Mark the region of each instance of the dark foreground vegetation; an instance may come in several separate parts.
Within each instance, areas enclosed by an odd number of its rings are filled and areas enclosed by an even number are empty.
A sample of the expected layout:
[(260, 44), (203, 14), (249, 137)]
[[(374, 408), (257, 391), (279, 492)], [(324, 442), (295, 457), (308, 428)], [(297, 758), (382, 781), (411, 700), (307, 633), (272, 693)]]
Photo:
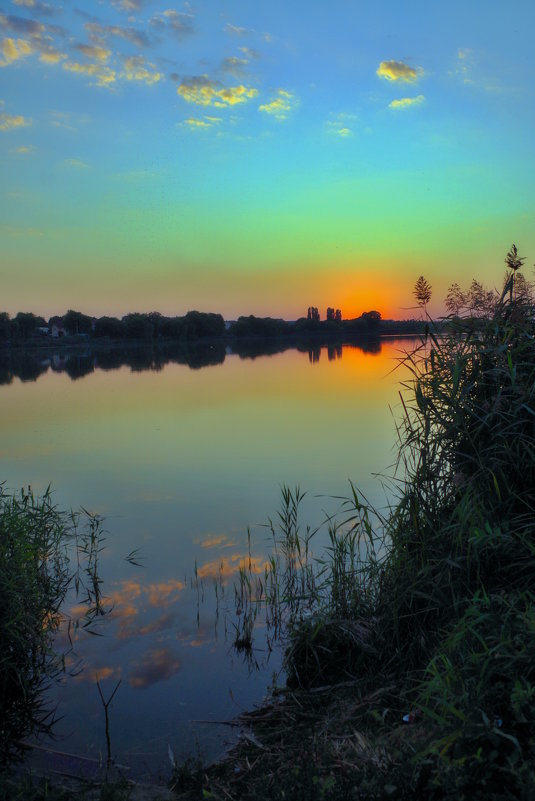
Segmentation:
[[(315, 559), (312, 553), (314, 532), (300, 526), (301, 492), (284, 489), (282, 506), (273, 530), (276, 540), (270, 563), (260, 578), (242, 571), (237, 591), (241, 612), (235, 646), (251, 650), (257, 609), (263, 604), (271, 630), (285, 635), (288, 683), (265, 706), (241, 718), (249, 731), (223, 763), (209, 769), (192, 763), (175, 766), (172, 787), (181, 798), (244, 799), (431, 799), (533, 799), (535, 786), (535, 303), (526, 283), (516, 280), (521, 263), (514, 248), (507, 256), (509, 271), (503, 293), (486, 299), (486, 315), (453, 313), (448, 330), (439, 337), (431, 330), (420, 348), (406, 357), (413, 376), (403, 387), (398, 471), (392, 480), (395, 502), (385, 515), (368, 507), (355, 489), (338, 518), (327, 519), (330, 543), (327, 553)], [(9, 517), (2, 516), (2, 549), (10, 540)], [(420, 285), (423, 308), (431, 288)]]
[[(509, 272), (503, 293), (492, 297), (491, 315), (454, 317), (449, 332), (439, 338), (431, 331), (420, 349), (406, 357), (413, 377), (403, 388), (398, 477), (394, 484), (397, 500), (386, 516), (367, 508), (355, 490), (343, 508), (345, 516), (328, 522), (331, 545), (326, 556), (316, 560), (310, 556), (312, 532), (299, 528), (300, 493), (286, 490), (279, 520), (279, 544), (266, 575), (251, 589), (252, 576), (242, 576), (242, 591), (249, 599), (251, 620), (258, 599), (265, 601), (272, 622), (286, 625), (288, 686), (274, 695), (270, 704), (242, 718), (253, 734), (236, 748), (228, 764), (206, 774), (197, 773), (197, 797), (258, 799), (533, 799), (535, 790), (535, 305), (526, 282), (515, 281), (522, 262), (514, 248), (508, 255)], [(239, 643), (247, 644), (247, 614)]]

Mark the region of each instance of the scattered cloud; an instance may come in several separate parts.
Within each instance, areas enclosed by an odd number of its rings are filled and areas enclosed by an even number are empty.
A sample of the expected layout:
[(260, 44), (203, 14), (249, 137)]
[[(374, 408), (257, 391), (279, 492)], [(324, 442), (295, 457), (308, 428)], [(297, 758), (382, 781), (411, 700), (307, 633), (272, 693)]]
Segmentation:
[(129, 682), (133, 688), (144, 689), (158, 682), (167, 680), (180, 670), (181, 664), (179, 660), (169, 648), (160, 648), (147, 651), (142, 660), (135, 665), (134, 670), (130, 673)]
[(9, 152), (19, 155), (31, 155), (36, 151), (36, 147), (33, 145), (28, 145), (26, 146), (20, 146), (13, 149)]
[(68, 71), (87, 75), (95, 79), (96, 83), (94, 85), (101, 87), (108, 87), (116, 81), (116, 72), (108, 67), (101, 64), (81, 64), (77, 62), (63, 62), (63, 68)]
[(1, 56), (0, 63), (0, 67), (4, 67), (7, 66), (13, 62), (26, 57), (33, 52), (33, 47), (29, 41), (22, 39), (4, 38), (0, 44), (0, 52)]
[(188, 126), (191, 129), (201, 129), (205, 130), (211, 128), (216, 124), (220, 123), (222, 118), (210, 117), (206, 116), (202, 119), (196, 118), (191, 117), (185, 120), (183, 124)]
[(58, 9), (45, 3), (39, 2), (39, 0), (12, 0), (13, 4), (17, 6), (22, 7), (31, 8), (33, 13), (38, 14), (47, 15), (51, 16), (58, 13)]
[(207, 562), (200, 566), (197, 573), (200, 578), (224, 579), (229, 578), (238, 573), (240, 569), (246, 569), (250, 572), (256, 574), (263, 574), (267, 564), (265, 560), (259, 557), (254, 557), (244, 556), (240, 554), (234, 554), (229, 557), (225, 557)]
[(120, 11), (130, 12), (134, 12), (142, 10), (144, 4), (144, 0), (112, 0), (112, 5)]
[(89, 165), (81, 160), (73, 158), (64, 159), (61, 163), (62, 165), (69, 168), (85, 170), (85, 169), (89, 169)]
[(112, 53), (110, 50), (98, 45), (76, 44), (74, 48), (88, 57), (102, 63), (104, 63), (108, 61)]
[(194, 19), (192, 14), (177, 11), (169, 8), (168, 10), (154, 14), (149, 22), (155, 29), (162, 33), (169, 33), (180, 39), (194, 32), (193, 21)]
[(128, 41), (138, 47), (147, 47), (151, 45), (151, 40), (145, 32), (134, 28), (115, 25), (103, 25), (97, 22), (87, 22), (84, 26), (92, 42), (98, 45), (101, 45), (106, 42), (108, 38), (113, 37), (121, 38)]
[(256, 50), (242, 45), (239, 49), (243, 54), (246, 59), (251, 60), (255, 60), (260, 58), (261, 54)]
[(236, 57), (226, 57), (221, 63), (221, 70), (225, 73), (229, 74), (237, 78), (243, 78), (246, 74), (246, 67), (248, 63), (248, 59)]
[(42, 35), (46, 29), (44, 24), (35, 20), (11, 15), (4, 15), (0, 14), (0, 26), (9, 30), (31, 37)]
[(231, 23), (227, 23), (224, 28), (224, 32), (228, 33), (235, 36), (243, 36), (251, 32), (249, 30), (248, 28), (232, 25)]
[(259, 110), (273, 116), (277, 119), (282, 120), (286, 119), (289, 113), (297, 106), (298, 102), (293, 94), (283, 89), (279, 89), (275, 98), (268, 103), (259, 106)]
[(392, 60), (381, 62), (376, 72), (377, 75), (390, 81), (398, 81), (410, 83), (417, 81), (420, 76), (423, 72), (421, 69), (416, 69), (400, 61)]
[(230, 541), (226, 535), (221, 535), (219, 536), (207, 538), (201, 541), (201, 547), (205, 548), (224, 547), (228, 547), (235, 546), (235, 542), (231, 540)]
[(178, 95), (188, 102), (204, 106), (211, 106), (222, 108), (244, 103), (258, 95), (258, 89), (241, 85), (230, 87), (225, 87), (206, 76), (195, 76), (183, 80), (177, 88)]
[(155, 65), (145, 60), (143, 56), (133, 56), (124, 59), (124, 77), (130, 81), (137, 81), (142, 82), (148, 85), (153, 85), (163, 79), (163, 74), (155, 70)]
[(31, 126), (31, 120), (21, 115), (13, 115), (6, 113), (0, 113), (0, 131), (5, 132), (17, 128)]
[(329, 120), (326, 121), (325, 126), (327, 133), (338, 136), (342, 138), (347, 138), (353, 136), (352, 124), (357, 120), (357, 115), (349, 113), (332, 113)]
[(51, 46), (41, 51), (39, 58), (42, 62), (50, 64), (56, 64), (62, 60), (67, 58), (67, 54), (62, 52)]
[(151, 584), (146, 589), (148, 600), (150, 606), (160, 608), (165, 607), (176, 601), (179, 593), (185, 589), (185, 583), (179, 580), (171, 579), (169, 581)]
[(419, 105), (425, 101), (425, 96), (421, 94), (413, 98), (407, 97), (399, 99), (393, 99), (389, 105), (389, 108), (396, 109), (404, 109), (415, 105)]

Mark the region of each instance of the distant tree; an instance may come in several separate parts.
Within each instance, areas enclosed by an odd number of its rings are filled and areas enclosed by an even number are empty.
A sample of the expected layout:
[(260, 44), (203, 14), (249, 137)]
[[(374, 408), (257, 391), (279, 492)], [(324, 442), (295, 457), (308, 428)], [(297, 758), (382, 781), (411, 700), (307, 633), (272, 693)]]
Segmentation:
[(205, 313), (197, 311), (188, 311), (185, 317), (185, 324), (184, 333), (186, 337), (216, 337), (223, 336), (225, 332), (225, 321), (221, 314)]
[(90, 334), (92, 331), (92, 317), (77, 311), (72, 310), (68, 310), (63, 319), (64, 327), (69, 335)]
[(418, 305), (422, 307), (426, 312), (426, 307), (430, 300), (432, 295), (432, 288), (422, 274), (417, 280), (414, 286), (413, 294), (416, 300)]
[(125, 336), (125, 329), (122, 321), (114, 317), (104, 316), (96, 320), (93, 333), (95, 337), (109, 337), (115, 339), (119, 339)]
[(335, 312), (334, 308), (330, 307), (328, 307), (326, 311), (326, 320), (329, 321), (334, 321), (335, 317)]
[(335, 321), (337, 322), (341, 322), (342, 320), (342, 314), (340, 309), (336, 309), (335, 314)]
[(466, 297), (458, 283), (456, 282), (450, 285), (445, 302), (446, 308), (450, 314), (458, 315), (466, 303)]
[(368, 333), (374, 333), (378, 331), (380, 325), (381, 319), (381, 313), (375, 310), (371, 310), (362, 314), (360, 319), (363, 321), (365, 328)]
[(19, 339), (25, 342), (29, 339), (38, 327), (46, 327), (46, 322), (43, 317), (34, 315), (33, 313), (27, 313), (19, 312), (11, 323), (11, 330), (14, 335), (14, 338)]
[(10, 338), (11, 332), (10, 319), (9, 314), (3, 311), (0, 315), (0, 341), (7, 342)]
[(136, 313), (129, 313), (122, 318), (122, 322), (124, 327), (124, 334), (126, 338), (133, 339), (150, 339), (152, 335), (152, 324), (147, 314), (135, 312)]
[(320, 315), (317, 307), (316, 307), (310, 306), (312, 307), (308, 307), (307, 318), (307, 319), (312, 321), (319, 322), (320, 320)]

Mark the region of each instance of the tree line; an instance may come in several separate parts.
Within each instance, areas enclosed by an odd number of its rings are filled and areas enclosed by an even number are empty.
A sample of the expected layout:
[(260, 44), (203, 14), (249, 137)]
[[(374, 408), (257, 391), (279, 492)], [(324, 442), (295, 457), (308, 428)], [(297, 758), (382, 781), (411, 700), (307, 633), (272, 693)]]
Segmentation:
[(137, 341), (173, 340), (218, 339), (226, 336), (231, 338), (258, 337), (266, 338), (313, 334), (375, 335), (380, 333), (381, 314), (373, 309), (351, 320), (343, 320), (339, 309), (327, 308), (326, 320), (321, 320), (317, 307), (309, 307), (307, 316), (291, 322), (272, 317), (241, 316), (235, 321), (226, 324), (222, 314), (189, 311), (183, 316), (168, 317), (156, 312), (145, 313), (133, 312), (120, 318), (108, 316), (97, 318), (71, 309), (62, 316), (53, 316), (47, 322), (44, 317), (31, 313), (19, 312), (12, 319), (6, 312), (0, 313), (0, 344), (27, 344), (49, 339), (75, 341), (87, 339)]

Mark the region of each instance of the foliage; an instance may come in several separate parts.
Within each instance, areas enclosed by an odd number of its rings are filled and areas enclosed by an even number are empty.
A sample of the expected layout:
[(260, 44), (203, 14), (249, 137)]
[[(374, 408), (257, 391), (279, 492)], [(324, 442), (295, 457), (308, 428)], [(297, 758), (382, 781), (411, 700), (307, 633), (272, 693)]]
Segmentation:
[(19, 741), (28, 735), (50, 733), (54, 720), (54, 710), (48, 706), (43, 694), (47, 686), (65, 670), (65, 655), (54, 651), (53, 639), (62, 621), (62, 604), (69, 590), (76, 591), (87, 604), (87, 616), (82, 625), (88, 626), (94, 616), (102, 613), (97, 572), (97, 560), (101, 524), (99, 518), (85, 513), (85, 529), (79, 530), (80, 515), (61, 513), (54, 505), (48, 491), (39, 499), (30, 491), (11, 496), (0, 486), (0, 583), (2, 602), (0, 609), (0, 713), (0, 764), (8, 763), (16, 754)]
[[(403, 384), (398, 469), (392, 480), (397, 499), (385, 518), (364, 507), (355, 491), (347, 502), (343, 521), (328, 520), (332, 545), (323, 559), (309, 557), (312, 532), (300, 530), (295, 492), (284, 499), (279, 525), (285, 545), (276, 549), (265, 581), (265, 596), (288, 629), (287, 669), (291, 686), (304, 686), (313, 700), (321, 690), (341, 699), (336, 750), (326, 738), (327, 753), (313, 775), (322, 775), (334, 761), (352, 769), (351, 797), (452, 799), (532, 798), (535, 779), (535, 592), (535, 303), (528, 292), (514, 293), (522, 260), (514, 248), (517, 269), (509, 275), (501, 295), (493, 292), (485, 315), (458, 317), (441, 336), (431, 332), (417, 350), (404, 358), (412, 377)], [(357, 761), (350, 758), (358, 728), (370, 747)], [(293, 747), (292, 733), (288, 731), (279, 755)], [(337, 774), (334, 791), (342, 797), (342, 777)], [(315, 727), (331, 726), (318, 711)], [(379, 710), (369, 700), (379, 694), (384, 699)], [(355, 702), (361, 711), (348, 715)], [(413, 724), (402, 724), (403, 713)]]
[(417, 302), (417, 304), (425, 309), (431, 298), (432, 294), (432, 288), (422, 274), (417, 280), (414, 287), (413, 294)]

